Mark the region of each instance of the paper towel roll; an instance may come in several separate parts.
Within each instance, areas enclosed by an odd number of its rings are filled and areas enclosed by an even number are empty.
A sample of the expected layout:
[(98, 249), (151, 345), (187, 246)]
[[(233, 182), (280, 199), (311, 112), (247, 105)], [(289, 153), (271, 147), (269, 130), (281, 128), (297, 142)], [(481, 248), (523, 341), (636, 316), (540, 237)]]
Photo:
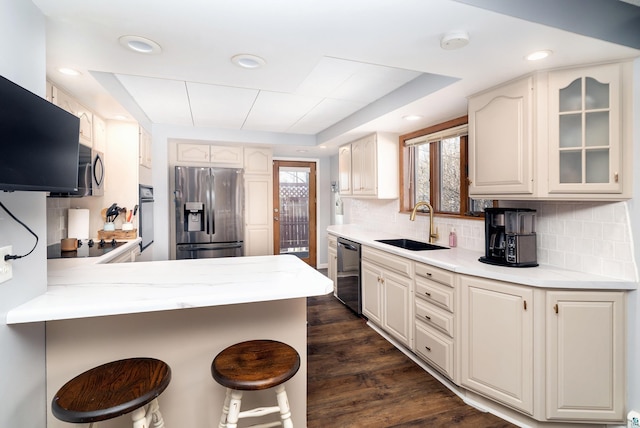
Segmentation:
[(90, 213), (89, 209), (68, 209), (68, 232), (67, 236), (70, 238), (76, 238), (82, 240), (89, 239), (89, 232), (90, 226), (89, 213)]

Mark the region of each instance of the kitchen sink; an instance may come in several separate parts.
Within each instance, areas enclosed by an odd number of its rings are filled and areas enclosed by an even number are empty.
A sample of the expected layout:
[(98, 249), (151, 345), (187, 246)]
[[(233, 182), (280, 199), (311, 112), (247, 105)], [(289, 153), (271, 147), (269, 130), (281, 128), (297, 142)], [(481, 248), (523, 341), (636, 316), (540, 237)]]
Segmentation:
[(394, 246), (408, 250), (415, 251), (432, 250), (445, 249), (449, 248), (441, 246), (422, 242), (409, 239), (384, 239), (375, 241), (378, 242)]

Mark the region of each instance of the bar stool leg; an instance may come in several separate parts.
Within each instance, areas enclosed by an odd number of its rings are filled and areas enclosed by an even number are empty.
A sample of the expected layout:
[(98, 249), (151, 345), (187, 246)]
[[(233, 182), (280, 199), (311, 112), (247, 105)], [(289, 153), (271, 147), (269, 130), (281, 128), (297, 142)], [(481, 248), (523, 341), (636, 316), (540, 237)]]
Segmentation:
[(133, 422), (133, 428), (164, 428), (165, 426), (162, 416), (159, 410), (159, 405), (157, 399), (155, 399), (150, 402), (148, 406), (144, 406), (135, 410), (130, 414)]
[(227, 418), (226, 428), (237, 428), (237, 424), (238, 422), (241, 405), (241, 401), (243, 392), (238, 390), (231, 390), (230, 394), (229, 409), (228, 413)]
[(293, 428), (293, 424), (291, 418), (291, 413), (287, 395), (284, 384), (280, 384), (275, 389), (278, 405), (280, 409), (280, 414), (283, 428)]
[(226, 391), (225, 398), (218, 428), (226, 428), (227, 418), (227, 416), (229, 412), (229, 404), (231, 396), (231, 389), (226, 387)]

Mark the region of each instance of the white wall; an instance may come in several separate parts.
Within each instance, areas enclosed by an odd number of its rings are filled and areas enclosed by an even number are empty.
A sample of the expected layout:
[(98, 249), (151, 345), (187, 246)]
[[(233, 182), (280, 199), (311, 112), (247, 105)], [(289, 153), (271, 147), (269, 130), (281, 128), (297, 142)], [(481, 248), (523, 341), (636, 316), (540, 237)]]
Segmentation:
[[(6, 314), (8, 310), (46, 291), (46, 213), (45, 192), (24, 192), (6, 193), (0, 192), (0, 201), (18, 218), (30, 227), (39, 237), (38, 246), (32, 254), (22, 259), (13, 261), (13, 279), (0, 285), (0, 427), (40, 428), (45, 426), (46, 405), (45, 392), (45, 348), (44, 323), (10, 326), (6, 326)], [(45, 18), (30, 1), (18, 0), (0, 0), (0, 75), (44, 97), (46, 77), (45, 60)], [(26, 254), (32, 247), (36, 240), (0, 208), (0, 246), (13, 245), (13, 254)], [(0, 137), (0, 145), (8, 143)]]

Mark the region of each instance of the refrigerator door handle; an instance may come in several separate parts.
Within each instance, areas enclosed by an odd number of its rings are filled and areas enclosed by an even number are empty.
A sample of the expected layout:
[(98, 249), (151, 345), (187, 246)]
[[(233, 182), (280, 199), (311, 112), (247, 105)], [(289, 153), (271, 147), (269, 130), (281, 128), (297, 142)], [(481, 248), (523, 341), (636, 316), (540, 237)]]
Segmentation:
[(215, 184), (215, 175), (212, 170), (210, 177), (210, 188), (209, 186), (210, 192), (210, 210), (209, 210), (211, 217), (211, 235), (214, 235), (216, 233), (215, 222), (215, 207), (216, 203)]
[(206, 196), (205, 197), (205, 232), (207, 235), (211, 235), (210, 225), (211, 221), (210, 217), (212, 216), (211, 207), (212, 206), (211, 201), (210, 188), (211, 190), (210, 183), (210, 177), (211, 176), (207, 175), (205, 181)]

